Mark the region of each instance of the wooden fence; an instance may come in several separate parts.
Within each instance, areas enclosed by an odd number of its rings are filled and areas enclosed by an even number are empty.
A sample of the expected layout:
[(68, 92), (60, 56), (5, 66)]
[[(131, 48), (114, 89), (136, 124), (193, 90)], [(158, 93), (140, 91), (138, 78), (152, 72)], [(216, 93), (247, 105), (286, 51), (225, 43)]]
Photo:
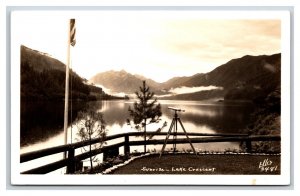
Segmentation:
[[(130, 154), (130, 146), (136, 146), (145, 145), (145, 140), (130, 141), (129, 136), (142, 136), (145, 134), (142, 132), (132, 132), (130, 133), (123, 133), (105, 137), (105, 141), (116, 139), (123, 138), (123, 141), (111, 145), (105, 146), (99, 149), (95, 149), (90, 152), (85, 152), (75, 156), (75, 150), (79, 148), (93, 144), (99, 143), (100, 139), (99, 138), (93, 139), (90, 141), (86, 141), (54, 147), (26, 153), (20, 155), (20, 161), (21, 163), (29, 161), (54, 154), (59, 153), (67, 152), (67, 158), (26, 171), (21, 174), (45, 174), (50, 172), (61, 168), (66, 167), (69, 174), (71, 174), (75, 172), (76, 163), (93, 156), (103, 153), (104, 155), (120, 147), (124, 146), (124, 155)], [(233, 134), (221, 134), (199, 133), (187, 133), (192, 143), (200, 143), (223, 142), (245, 142), (246, 144), (247, 152), (252, 152), (251, 143), (253, 141), (281, 141), (281, 136), (259, 135)], [(190, 143), (186, 138), (178, 138), (176, 139), (168, 139), (168, 144), (179, 144)], [(146, 141), (146, 145), (160, 145), (165, 143), (165, 139), (152, 139)], [(168, 134), (163, 132), (158, 133), (154, 132), (147, 132), (147, 135), (161, 136), (165, 136)], [(184, 136), (184, 133), (177, 132), (176, 135), (179, 136)], [(169, 134), (174, 136), (174, 133)]]

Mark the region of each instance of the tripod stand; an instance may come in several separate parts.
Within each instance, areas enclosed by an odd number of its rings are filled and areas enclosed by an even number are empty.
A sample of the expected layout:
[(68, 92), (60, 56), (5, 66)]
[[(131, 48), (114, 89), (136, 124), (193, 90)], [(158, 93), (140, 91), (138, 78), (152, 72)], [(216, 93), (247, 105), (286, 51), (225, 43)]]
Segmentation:
[(176, 141), (177, 137), (178, 123), (179, 122), (187, 138), (194, 153), (196, 154), (196, 152), (191, 142), (190, 138), (189, 138), (185, 129), (179, 117), (178, 116), (177, 112), (184, 112), (184, 110), (177, 108), (168, 107), (168, 109), (173, 110), (175, 113), (168, 132), (162, 148), (160, 155), (160, 158), (163, 153), (170, 135), (173, 129), (174, 134), (173, 135), (174, 142), (173, 145), (173, 152), (177, 151), (176, 150)]

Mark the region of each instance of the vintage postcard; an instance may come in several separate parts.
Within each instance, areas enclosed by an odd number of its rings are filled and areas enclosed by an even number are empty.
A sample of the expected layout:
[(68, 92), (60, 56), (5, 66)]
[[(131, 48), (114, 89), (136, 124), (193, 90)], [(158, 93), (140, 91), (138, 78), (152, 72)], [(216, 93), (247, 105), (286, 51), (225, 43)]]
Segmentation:
[(290, 17), (288, 11), (214, 11), (179, 9), (141, 9), (102, 9), (90, 11), (11, 11), (11, 71), (12, 97), (11, 164), (11, 183), (17, 185), (204, 185), (286, 185), (290, 183)]

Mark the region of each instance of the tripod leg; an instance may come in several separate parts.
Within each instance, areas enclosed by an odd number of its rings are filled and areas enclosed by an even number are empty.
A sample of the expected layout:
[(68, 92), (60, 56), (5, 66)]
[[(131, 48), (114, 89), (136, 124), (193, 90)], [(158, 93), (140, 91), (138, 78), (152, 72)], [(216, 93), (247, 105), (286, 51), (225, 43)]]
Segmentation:
[(178, 117), (178, 121), (179, 121), (182, 128), (185, 133), (186, 136), (190, 144), (191, 148), (192, 148), (194, 153), (197, 154), (191, 142), (190, 138), (189, 138), (185, 129), (180, 119)]
[(172, 132), (174, 133), (173, 138), (174, 141), (173, 146), (173, 152), (174, 154), (176, 150), (176, 146), (177, 132), (177, 127), (178, 129), (177, 124), (177, 117), (175, 117), (174, 131)]
[(167, 141), (169, 137), (175, 122), (175, 120), (173, 119), (171, 124), (167, 135), (163, 145), (162, 149), (160, 153), (160, 158), (162, 154), (163, 153), (167, 143)]

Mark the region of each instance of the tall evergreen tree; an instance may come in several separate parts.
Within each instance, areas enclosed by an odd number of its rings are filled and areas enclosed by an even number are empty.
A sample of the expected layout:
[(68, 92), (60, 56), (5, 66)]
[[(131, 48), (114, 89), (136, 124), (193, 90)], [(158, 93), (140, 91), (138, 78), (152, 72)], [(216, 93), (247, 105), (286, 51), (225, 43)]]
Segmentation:
[[(157, 98), (153, 99), (154, 93), (149, 90), (151, 89), (147, 86), (145, 81), (143, 81), (143, 85), (144, 86), (140, 87), (140, 91), (136, 91), (135, 93), (137, 97), (138, 101), (134, 101), (133, 108), (129, 107), (129, 112), (131, 119), (135, 125), (136, 130), (142, 130), (143, 128), (144, 134), (144, 139), (145, 143), (144, 148), (144, 152), (146, 152), (146, 127), (148, 124), (160, 122), (159, 121), (162, 114), (161, 110), (161, 106), (158, 102), (157, 104)], [(128, 118), (128, 123), (130, 123), (130, 121)]]

